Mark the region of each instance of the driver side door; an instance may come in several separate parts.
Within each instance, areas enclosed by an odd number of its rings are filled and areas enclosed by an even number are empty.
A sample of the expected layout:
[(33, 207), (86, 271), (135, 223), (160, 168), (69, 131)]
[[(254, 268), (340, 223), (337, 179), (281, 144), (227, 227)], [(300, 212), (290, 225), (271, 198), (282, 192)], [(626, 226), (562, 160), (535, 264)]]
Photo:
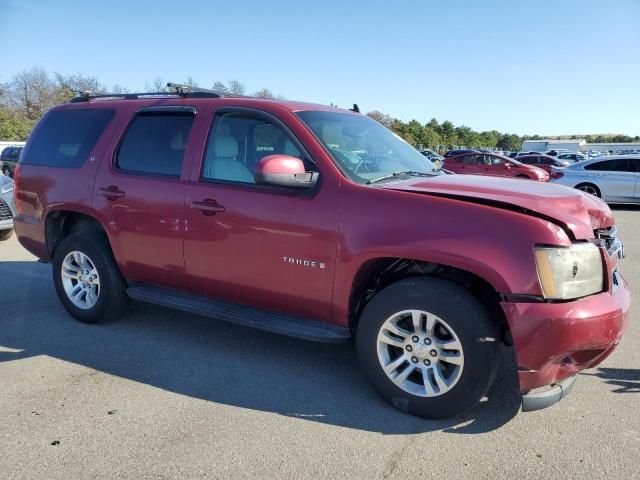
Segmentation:
[(194, 167), (186, 194), (186, 230), (184, 243), (185, 265), (191, 290), (195, 293), (219, 299), (324, 321), (330, 320), (332, 291), (338, 235), (338, 186), (330, 182), (318, 182), (314, 189), (304, 190), (255, 184), (253, 173), (258, 162), (265, 156), (277, 153), (303, 158), (308, 170), (320, 171), (302, 144), (285, 124), (268, 113), (244, 109), (240, 112), (231, 111), (217, 112), (211, 125), (207, 143)]

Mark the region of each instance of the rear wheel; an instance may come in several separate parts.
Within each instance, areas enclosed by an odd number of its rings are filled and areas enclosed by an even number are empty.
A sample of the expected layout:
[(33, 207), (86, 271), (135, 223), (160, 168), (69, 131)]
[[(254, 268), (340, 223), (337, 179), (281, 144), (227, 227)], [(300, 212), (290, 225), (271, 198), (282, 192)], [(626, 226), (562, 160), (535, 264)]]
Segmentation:
[(118, 318), (123, 314), (127, 306), (126, 284), (118, 269), (105, 236), (98, 232), (79, 232), (70, 235), (62, 240), (54, 253), (53, 270), (53, 279), (57, 294), (67, 311), (79, 321), (87, 323), (97, 323)]
[(458, 415), (472, 408), (488, 390), (495, 376), (497, 361), (497, 329), (478, 300), (466, 290), (451, 282), (430, 277), (413, 277), (395, 283), (378, 293), (365, 308), (358, 326), (356, 342), (360, 364), (378, 392), (394, 406), (408, 413), (426, 418), (443, 418)]
[(591, 195), (595, 196), (599, 198), (601, 197), (601, 193), (599, 188), (595, 185), (590, 183), (584, 183), (576, 186), (575, 188)]
[(11, 171), (8, 166), (3, 166), (3, 174), (9, 177), (11, 177)]
[(530, 178), (526, 175), (522, 174), (519, 174), (515, 176), (517, 177), (515, 178), (528, 179)]

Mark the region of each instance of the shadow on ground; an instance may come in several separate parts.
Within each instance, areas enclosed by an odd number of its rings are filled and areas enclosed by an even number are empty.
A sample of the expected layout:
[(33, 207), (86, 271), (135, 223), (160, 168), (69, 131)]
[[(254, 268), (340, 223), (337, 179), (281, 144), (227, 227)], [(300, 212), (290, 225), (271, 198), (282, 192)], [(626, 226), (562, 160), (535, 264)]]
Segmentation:
[(583, 375), (595, 376), (603, 379), (606, 383), (615, 387), (612, 391), (615, 393), (640, 393), (640, 369), (601, 368), (597, 368), (595, 373), (583, 373)]
[(9, 280), (0, 291), (0, 345), (8, 351), (0, 351), (0, 363), (41, 355), (46, 355), (169, 391), (209, 401), (350, 428), (392, 434), (418, 433), (439, 430), (464, 434), (476, 434), (498, 429), (517, 414), (520, 404), (512, 349), (503, 348), (501, 355), (501, 371), (486, 399), (468, 414), (446, 421), (427, 421), (401, 413), (382, 400), (368, 384), (359, 370), (352, 345), (324, 345), (285, 337), (141, 303), (133, 303), (130, 314), (117, 322), (94, 326), (78, 323), (66, 314), (56, 297), (50, 278), (50, 267), (36, 262), (1, 262), (0, 278)]

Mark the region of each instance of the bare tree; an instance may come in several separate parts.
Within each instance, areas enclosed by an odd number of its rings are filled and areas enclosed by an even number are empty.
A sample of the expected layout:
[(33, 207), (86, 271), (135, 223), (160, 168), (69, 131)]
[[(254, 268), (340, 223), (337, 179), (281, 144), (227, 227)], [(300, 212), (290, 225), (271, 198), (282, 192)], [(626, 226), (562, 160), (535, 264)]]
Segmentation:
[(211, 88), (215, 91), (222, 94), (228, 94), (229, 90), (224, 83), (220, 81), (216, 81)]
[(58, 91), (56, 84), (47, 73), (45, 70), (39, 67), (34, 67), (29, 70), (24, 70), (15, 75), (9, 84), (5, 94), (6, 102), (9, 107), (15, 110), (21, 115), (30, 120), (37, 120), (44, 114), (46, 110), (57, 103), (59, 99)]
[(255, 97), (273, 99), (271, 98), (275, 98), (274, 94), (268, 89), (266, 88), (262, 88), (254, 93), (253, 96)]
[(114, 83), (110, 89), (110, 93), (114, 93), (123, 94), (130, 93), (129, 89), (117, 83), (115, 85)]
[(78, 92), (89, 92), (95, 94), (105, 93), (106, 89), (95, 77), (85, 77), (80, 74), (66, 75), (66, 76), (56, 72), (54, 76), (57, 86), (58, 102), (63, 102), (68, 100), (74, 96)]
[(188, 87), (197, 87), (199, 86), (197, 82), (190, 76), (188, 76), (186, 80), (182, 83)]
[(150, 83), (149, 82), (145, 82), (145, 90), (149, 92), (165, 92), (166, 90), (166, 83), (162, 77), (158, 76), (156, 76), (154, 80)]
[(237, 80), (231, 80), (229, 83), (229, 88), (228, 86), (229, 93), (236, 95), (244, 95), (246, 91), (244, 84), (243, 84)]

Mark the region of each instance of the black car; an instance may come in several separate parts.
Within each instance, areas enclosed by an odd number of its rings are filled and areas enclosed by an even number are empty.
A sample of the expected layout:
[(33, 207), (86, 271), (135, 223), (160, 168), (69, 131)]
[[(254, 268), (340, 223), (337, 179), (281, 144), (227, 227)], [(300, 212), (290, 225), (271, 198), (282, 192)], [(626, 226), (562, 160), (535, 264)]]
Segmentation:
[(22, 151), (24, 147), (6, 147), (0, 155), (0, 170), (7, 176), (12, 177)]

